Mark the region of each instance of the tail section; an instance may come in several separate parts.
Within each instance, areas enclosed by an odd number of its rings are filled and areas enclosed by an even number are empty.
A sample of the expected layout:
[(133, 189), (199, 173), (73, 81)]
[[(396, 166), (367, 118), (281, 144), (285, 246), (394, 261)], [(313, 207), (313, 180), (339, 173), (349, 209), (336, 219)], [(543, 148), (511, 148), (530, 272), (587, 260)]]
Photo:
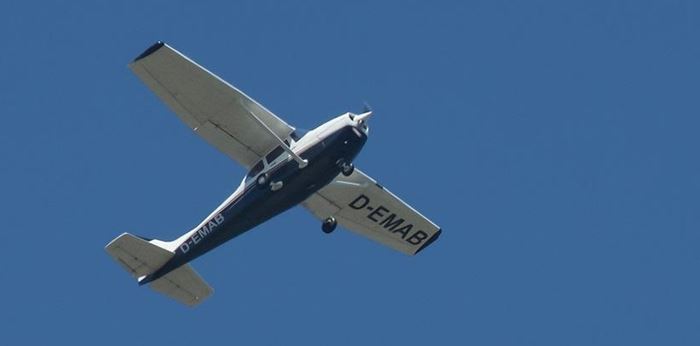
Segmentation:
[[(110, 242), (104, 249), (139, 282), (162, 267), (174, 256), (174, 252), (168, 249), (168, 243), (156, 240), (148, 240), (134, 236), (128, 233), (124, 233)], [(213, 292), (212, 288), (186, 263), (150, 283), (151, 288), (189, 306), (194, 306), (200, 303)]]
[(153, 244), (146, 240), (132, 235), (128, 233), (124, 233), (108, 244), (105, 249), (108, 253), (132, 275), (137, 280), (154, 272), (160, 268), (174, 256), (174, 253), (163, 248)]
[(151, 288), (184, 304), (191, 306), (196, 306), (213, 293), (213, 289), (197, 274), (189, 264), (184, 264), (160, 278), (150, 283)]

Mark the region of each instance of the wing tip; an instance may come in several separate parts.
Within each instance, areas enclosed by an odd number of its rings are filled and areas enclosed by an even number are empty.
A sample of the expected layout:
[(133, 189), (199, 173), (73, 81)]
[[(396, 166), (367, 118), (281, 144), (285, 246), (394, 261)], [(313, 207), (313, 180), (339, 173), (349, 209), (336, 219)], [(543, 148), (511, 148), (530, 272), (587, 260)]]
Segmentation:
[(437, 232), (420, 247), (415, 253), (416, 254), (417, 254), (434, 242), (438, 239), (442, 232), (442, 231), (441, 227)]
[(162, 41), (158, 41), (152, 45), (148, 48), (142, 53), (133, 60), (133, 62), (136, 62), (152, 54), (158, 50), (166, 44)]

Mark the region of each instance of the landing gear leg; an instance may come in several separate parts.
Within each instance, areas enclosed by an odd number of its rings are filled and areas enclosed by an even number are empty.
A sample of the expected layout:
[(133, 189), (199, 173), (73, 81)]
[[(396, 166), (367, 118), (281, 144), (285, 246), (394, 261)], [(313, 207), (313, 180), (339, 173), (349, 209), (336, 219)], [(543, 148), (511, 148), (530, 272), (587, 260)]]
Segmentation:
[(322, 231), (327, 234), (329, 234), (333, 232), (337, 226), (337, 220), (333, 217), (328, 217), (323, 221), (322, 226)]

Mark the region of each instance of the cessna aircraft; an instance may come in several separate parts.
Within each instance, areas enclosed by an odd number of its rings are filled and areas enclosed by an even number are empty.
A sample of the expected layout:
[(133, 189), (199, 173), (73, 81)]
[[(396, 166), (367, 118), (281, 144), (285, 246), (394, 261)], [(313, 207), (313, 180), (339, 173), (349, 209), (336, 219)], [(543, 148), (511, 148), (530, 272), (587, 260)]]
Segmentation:
[(153, 289), (189, 306), (196, 306), (214, 291), (187, 263), (292, 207), (300, 203), (322, 222), (322, 231), (329, 234), (339, 225), (409, 255), (414, 255), (436, 240), (441, 233), (441, 229), (353, 165), (353, 161), (367, 140), (370, 109), (360, 114), (345, 113), (302, 135), (291, 126), (236, 88), (164, 43), (156, 42), (128, 65), (134, 73), (192, 129), (212, 145), (248, 170), (239, 187), (219, 206), (196, 227), (173, 241), (144, 238), (125, 233), (112, 240), (104, 249), (142, 285), (149, 284)]

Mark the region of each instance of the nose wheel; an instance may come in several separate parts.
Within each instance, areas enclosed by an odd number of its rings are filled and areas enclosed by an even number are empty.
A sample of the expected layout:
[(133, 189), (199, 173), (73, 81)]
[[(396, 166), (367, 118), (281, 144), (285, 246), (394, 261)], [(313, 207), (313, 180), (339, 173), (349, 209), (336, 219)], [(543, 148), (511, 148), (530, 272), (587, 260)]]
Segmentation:
[(350, 176), (354, 171), (354, 166), (352, 162), (345, 162), (347, 161), (340, 159), (342, 160), (339, 160), (338, 164), (341, 170), (341, 173), (345, 176)]
[(328, 217), (323, 221), (322, 226), (322, 230), (324, 233), (329, 234), (333, 232), (337, 226), (337, 220), (333, 217)]

